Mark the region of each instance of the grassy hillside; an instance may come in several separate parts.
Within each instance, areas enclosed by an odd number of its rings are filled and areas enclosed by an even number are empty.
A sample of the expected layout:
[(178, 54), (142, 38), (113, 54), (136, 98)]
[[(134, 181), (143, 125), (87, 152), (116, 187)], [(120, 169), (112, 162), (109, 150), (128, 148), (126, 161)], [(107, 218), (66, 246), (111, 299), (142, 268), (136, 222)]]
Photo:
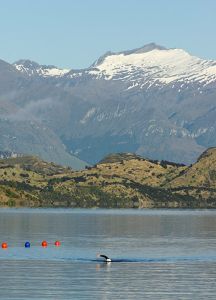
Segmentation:
[(164, 161), (152, 161), (130, 153), (122, 153), (110, 155), (105, 158), (99, 163), (93, 167), (89, 167), (81, 171), (76, 171), (51, 163), (45, 162), (36, 157), (29, 156), (5, 159), (0, 159), (0, 206), (52, 207), (131, 207), (135, 208), (154, 207), (194, 207), (199, 208), (216, 207), (216, 148), (211, 148), (202, 154), (196, 163), (191, 166), (186, 166)]
[(184, 171), (179, 174), (181, 175), (169, 182), (165, 187), (170, 187), (177, 193), (183, 195), (189, 195), (197, 199), (201, 199), (204, 201), (214, 201), (216, 198), (216, 148), (210, 148), (204, 152), (198, 159), (196, 163), (191, 166), (187, 167)]
[(185, 169), (185, 171), (178, 177), (170, 182), (171, 186), (176, 187), (180, 186), (207, 187), (216, 188), (216, 150), (215, 148), (211, 148), (207, 150), (200, 156), (195, 164)]

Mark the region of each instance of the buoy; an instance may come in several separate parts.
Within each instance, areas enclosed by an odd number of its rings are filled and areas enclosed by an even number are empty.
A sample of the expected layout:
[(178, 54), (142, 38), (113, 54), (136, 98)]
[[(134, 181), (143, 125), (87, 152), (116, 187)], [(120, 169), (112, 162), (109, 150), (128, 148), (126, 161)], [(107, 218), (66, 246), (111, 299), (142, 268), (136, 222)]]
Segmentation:
[(8, 248), (8, 244), (5, 242), (2, 243), (2, 248), (5, 249), (7, 249)]
[(58, 241), (55, 241), (55, 246), (58, 247), (61, 245), (60, 241), (56, 240)]
[(25, 242), (25, 248), (30, 248), (30, 242), (26, 241), (28, 242)]
[(48, 245), (47, 241), (43, 240), (45, 241), (42, 241), (41, 245), (43, 246), (41, 247), (47, 247)]

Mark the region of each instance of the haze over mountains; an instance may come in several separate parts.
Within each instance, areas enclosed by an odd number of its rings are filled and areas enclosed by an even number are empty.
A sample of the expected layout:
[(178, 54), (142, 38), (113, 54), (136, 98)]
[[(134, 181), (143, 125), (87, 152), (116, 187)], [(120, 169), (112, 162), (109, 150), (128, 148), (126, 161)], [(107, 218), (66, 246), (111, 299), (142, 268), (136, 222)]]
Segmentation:
[(85, 166), (84, 161), (92, 164), (97, 162), (107, 154), (115, 152), (133, 152), (151, 159), (159, 159), (189, 164), (195, 161), (200, 154), (207, 148), (216, 145), (216, 61), (197, 58), (180, 49), (167, 49), (153, 43), (138, 49), (117, 53), (108, 52), (87, 69), (77, 70), (62, 70), (54, 66), (44, 66), (28, 60), (20, 60), (12, 65), (0, 60), (0, 151), (11, 151), (16, 153), (36, 154), (47, 160), (78, 168)]

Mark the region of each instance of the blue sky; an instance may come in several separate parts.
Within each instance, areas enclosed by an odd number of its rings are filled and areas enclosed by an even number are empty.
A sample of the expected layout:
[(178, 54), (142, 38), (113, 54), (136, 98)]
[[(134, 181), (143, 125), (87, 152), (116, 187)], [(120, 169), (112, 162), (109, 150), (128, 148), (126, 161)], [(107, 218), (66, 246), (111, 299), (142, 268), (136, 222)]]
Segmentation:
[(145, 44), (152, 42), (171, 48), (182, 48), (194, 55), (204, 58), (216, 60), (216, 0), (89, 0), (0, 0), (0, 59), (10, 62), (23, 58), (27, 58), (43, 64), (51, 64), (68, 68), (82, 68), (87, 67), (108, 50), (115, 51), (127, 50), (143, 46)]

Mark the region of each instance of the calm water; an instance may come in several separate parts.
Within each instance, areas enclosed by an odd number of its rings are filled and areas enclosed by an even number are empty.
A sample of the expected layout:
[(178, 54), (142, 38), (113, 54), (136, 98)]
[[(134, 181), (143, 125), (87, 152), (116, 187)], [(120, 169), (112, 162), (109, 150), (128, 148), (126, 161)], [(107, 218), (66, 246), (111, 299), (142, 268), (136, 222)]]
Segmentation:
[[(13, 210), (1, 209), (0, 214), (0, 242), (7, 241), (10, 247), (6, 250), (0, 249), (0, 299), (166, 299), (216, 299), (216, 211), (160, 210), (39, 210)], [(97, 252), (105, 253), (114, 260), (110, 265), (96, 260)], [(49, 244), (48, 248), (43, 248), (39, 245), (44, 238)], [(55, 240), (60, 240), (63, 244), (58, 248), (52, 245)], [(26, 250), (23, 246), (28, 239), (31, 243), (31, 248)]]

